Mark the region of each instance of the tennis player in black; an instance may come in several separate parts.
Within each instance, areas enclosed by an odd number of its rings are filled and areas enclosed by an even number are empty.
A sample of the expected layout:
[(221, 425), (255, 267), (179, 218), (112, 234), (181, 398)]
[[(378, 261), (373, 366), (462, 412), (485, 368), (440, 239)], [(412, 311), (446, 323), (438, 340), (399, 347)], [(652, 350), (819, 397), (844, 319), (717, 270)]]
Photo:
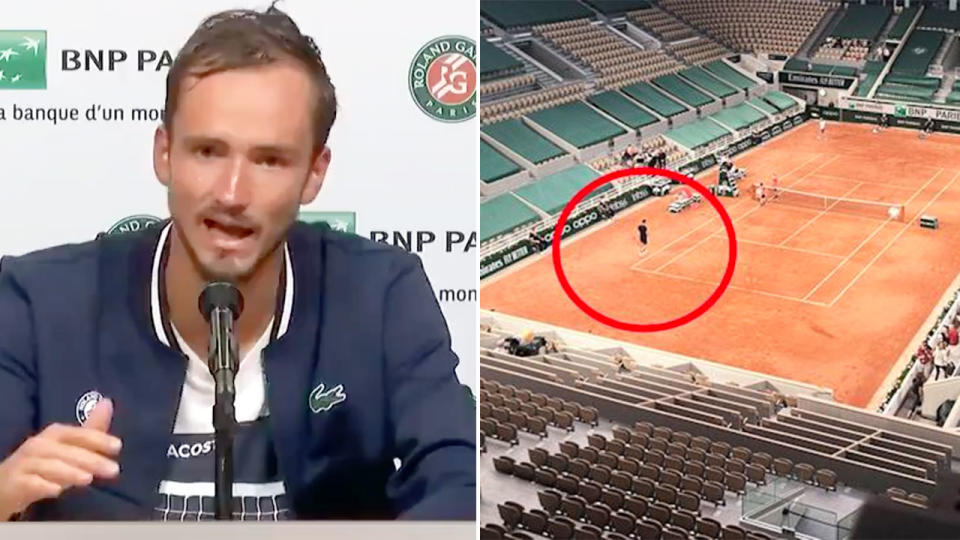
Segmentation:
[(646, 219), (643, 219), (638, 227), (638, 234), (640, 245), (640, 256), (645, 255), (647, 251), (648, 237), (648, 228), (646, 224)]

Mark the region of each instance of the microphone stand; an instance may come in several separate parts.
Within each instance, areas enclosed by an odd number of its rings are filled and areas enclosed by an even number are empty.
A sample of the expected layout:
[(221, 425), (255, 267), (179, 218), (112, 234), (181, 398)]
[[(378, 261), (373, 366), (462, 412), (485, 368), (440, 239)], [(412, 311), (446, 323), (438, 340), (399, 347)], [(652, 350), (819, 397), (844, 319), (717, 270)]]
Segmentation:
[(221, 282), (208, 285), (200, 296), (200, 309), (210, 324), (210, 341), (208, 351), (208, 365), (215, 382), (215, 401), (213, 409), (213, 425), (215, 433), (215, 520), (233, 520), (233, 446), (236, 427), (236, 419), (234, 406), (235, 394), (235, 379), (238, 366), (238, 347), (233, 327), (234, 320), (239, 317), (243, 304), (242, 296), (233, 285)]

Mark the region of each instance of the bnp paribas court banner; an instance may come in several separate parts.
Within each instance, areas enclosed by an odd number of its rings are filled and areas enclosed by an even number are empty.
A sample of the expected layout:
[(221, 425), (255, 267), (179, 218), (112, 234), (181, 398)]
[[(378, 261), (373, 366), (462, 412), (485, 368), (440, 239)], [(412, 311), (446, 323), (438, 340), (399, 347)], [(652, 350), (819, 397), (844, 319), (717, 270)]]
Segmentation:
[[(404, 2), (287, 0), (278, 3), (318, 45), (338, 95), (339, 112), (329, 140), (333, 160), (317, 201), (303, 209), (302, 220), (327, 220), (333, 227), (404, 247), (421, 257), (450, 326), (455, 350), (462, 359), (458, 374), (462, 382), (475, 386), (476, 187), (476, 73), (477, 7), (472, 1), (408, 0)], [(271, 2), (242, 0), (166, 0), (160, 3), (122, 0), (0, 0), (0, 255), (24, 253), (57, 244), (89, 241), (104, 232), (121, 232), (149, 226), (168, 215), (165, 189), (157, 182), (152, 166), (152, 138), (163, 111), (166, 75), (175, 54), (205, 16), (229, 8), (265, 9)]]

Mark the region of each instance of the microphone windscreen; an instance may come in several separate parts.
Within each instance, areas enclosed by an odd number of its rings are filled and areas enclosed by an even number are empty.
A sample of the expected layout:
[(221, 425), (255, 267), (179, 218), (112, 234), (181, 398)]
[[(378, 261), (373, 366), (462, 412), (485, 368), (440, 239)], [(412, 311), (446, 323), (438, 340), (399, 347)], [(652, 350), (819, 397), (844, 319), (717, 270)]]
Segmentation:
[(219, 281), (209, 283), (205, 286), (198, 299), (198, 307), (206, 320), (209, 321), (213, 310), (217, 308), (221, 308), (230, 309), (233, 314), (234, 319), (239, 317), (243, 309), (243, 298), (241, 293), (233, 284), (226, 282)]

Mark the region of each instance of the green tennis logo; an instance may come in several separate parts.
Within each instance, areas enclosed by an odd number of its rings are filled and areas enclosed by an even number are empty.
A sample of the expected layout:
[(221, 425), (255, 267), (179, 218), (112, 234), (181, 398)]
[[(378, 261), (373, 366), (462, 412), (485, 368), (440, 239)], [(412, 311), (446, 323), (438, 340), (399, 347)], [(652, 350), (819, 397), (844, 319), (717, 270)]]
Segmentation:
[(430, 117), (443, 122), (460, 122), (473, 118), (476, 112), (477, 67), (476, 62), (476, 43), (469, 38), (458, 36), (443, 36), (430, 41), (419, 50), (410, 65), (408, 82), (411, 95), (419, 108)]
[(37, 30), (32, 31), (22, 30), (0, 30), (0, 89), (46, 89), (46, 32)]
[(123, 218), (115, 223), (108, 229), (106, 234), (110, 235), (120, 233), (137, 232), (157, 225), (163, 221), (159, 218), (151, 215), (134, 215)]
[(308, 223), (325, 222), (332, 229), (341, 232), (354, 234), (356, 231), (356, 212), (334, 211), (300, 211), (298, 218), (299, 220)]

